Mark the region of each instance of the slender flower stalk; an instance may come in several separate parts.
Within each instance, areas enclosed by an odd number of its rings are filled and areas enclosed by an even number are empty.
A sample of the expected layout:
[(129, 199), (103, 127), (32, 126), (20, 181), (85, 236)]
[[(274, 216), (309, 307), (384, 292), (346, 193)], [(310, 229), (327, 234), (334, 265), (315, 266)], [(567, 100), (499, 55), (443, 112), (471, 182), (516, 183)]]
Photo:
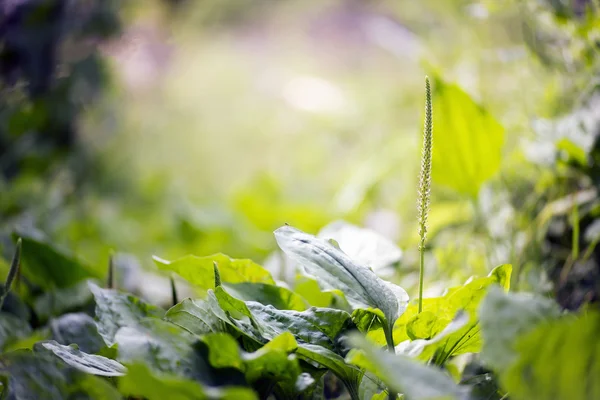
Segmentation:
[(423, 294), (424, 270), (424, 256), (427, 231), (427, 219), (429, 210), (430, 202), (431, 174), (432, 162), (432, 148), (433, 130), (432, 109), (431, 88), (429, 78), (426, 76), (426, 94), (425, 115), (422, 150), (421, 161), (421, 168), (419, 178), (418, 201), (417, 207), (418, 213), (418, 231), (420, 238), (419, 249), (420, 257), (419, 294), (418, 312), (422, 312)]

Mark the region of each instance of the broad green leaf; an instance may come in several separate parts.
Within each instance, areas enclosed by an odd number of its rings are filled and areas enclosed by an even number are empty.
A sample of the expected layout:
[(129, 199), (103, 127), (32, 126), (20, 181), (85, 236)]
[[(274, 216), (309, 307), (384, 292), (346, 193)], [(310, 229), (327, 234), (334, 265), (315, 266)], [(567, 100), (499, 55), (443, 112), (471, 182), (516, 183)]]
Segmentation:
[(65, 314), (60, 317), (50, 321), (49, 326), (53, 339), (59, 343), (65, 345), (76, 344), (80, 350), (89, 353), (96, 353), (102, 349), (105, 345), (103, 338), (98, 332), (97, 326), (94, 320), (89, 315), (82, 313), (74, 313), (70, 314)]
[(469, 391), (464, 387), (458, 386), (449, 375), (445, 374), (442, 370), (432, 366), (424, 365), (406, 356), (392, 354), (387, 351), (383, 351), (374, 347), (370, 342), (360, 335), (351, 335), (350, 342), (358, 348), (353, 350), (347, 356), (347, 362), (357, 365), (374, 373), (390, 388), (402, 394), (408, 399), (413, 400), (446, 399), (463, 399)]
[(308, 274), (317, 277), (320, 285), (325, 289), (340, 289), (354, 308), (376, 308), (382, 311), (386, 319), (387, 328), (391, 331), (397, 318), (403, 313), (408, 302), (408, 296), (403, 289), (382, 280), (369, 268), (355, 263), (344, 253), (327, 242), (288, 226), (284, 226), (275, 231), (275, 236), (279, 246), (288, 256), (304, 267)]
[(238, 283), (249, 282), (258, 283), (275, 284), (270, 272), (252, 261), (247, 259), (232, 259), (221, 253), (203, 257), (189, 255), (173, 261), (166, 261), (154, 256), (154, 260), (157, 266), (161, 269), (175, 272), (194, 285), (203, 290), (214, 289), (214, 262), (218, 267), (222, 282), (227, 283)]
[(296, 388), (296, 384), (302, 372), (297, 359), (295, 355), (288, 354), (297, 349), (297, 344), (293, 336), (288, 333), (284, 333), (276, 337), (260, 349), (252, 353), (241, 353), (245, 364), (245, 374), (248, 382), (253, 383), (266, 379), (271, 380), (274, 384), (278, 384), (281, 390), (288, 394), (288, 398), (300, 391), (305, 391), (310, 384), (304, 386), (300, 388)]
[(199, 335), (214, 332), (226, 332), (227, 328), (223, 320), (215, 315), (212, 309), (213, 305), (206, 301), (199, 299), (194, 300), (190, 299), (185, 299), (167, 311), (165, 319), (185, 329), (194, 334)]
[(247, 361), (256, 359), (270, 351), (279, 351), (287, 354), (296, 352), (298, 345), (293, 335), (288, 332), (284, 332), (267, 343), (254, 353), (247, 353), (240, 349), (237, 342), (232, 336), (225, 333), (215, 333), (202, 336), (201, 340), (208, 345), (209, 353), (209, 361), (212, 366), (216, 368), (220, 368), (233, 367), (241, 370), (245, 370), (246, 366), (243, 364)]
[(21, 235), (22, 241), (21, 271), (22, 275), (32, 282), (46, 289), (61, 288), (69, 287), (85, 279), (92, 278), (101, 278), (100, 274), (91, 267), (85, 264), (67, 251), (49, 243), (44, 238), (25, 235)]
[(348, 331), (352, 326), (350, 315), (343, 311), (331, 309), (313, 307), (301, 312), (286, 310), (278, 310), (270, 306), (265, 306), (256, 302), (243, 302), (230, 296), (221, 286), (214, 291), (209, 291), (209, 300), (212, 299), (221, 306), (219, 317), (233, 328), (237, 333), (251, 342), (248, 346), (260, 347), (285, 332), (290, 332), (294, 337), (298, 345), (296, 352), (299, 358), (332, 370), (347, 386), (349, 390), (357, 392), (362, 374), (357, 368), (346, 364), (338, 352), (345, 354), (345, 346), (342, 342), (342, 335)]
[(594, 309), (576, 318), (571, 316), (552, 321), (542, 323), (532, 331), (516, 338), (514, 348), (518, 356), (517, 361), (501, 374), (501, 384), (510, 394), (511, 399), (520, 400), (553, 400), (558, 399), (579, 400), (596, 399), (600, 398), (600, 344), (598, 340), (598, 332), (600, 332), (600, 313)]
[[(427, 360), (431, 359), (439, 348), (438, 344), (443, 341), (444, 341), (451, 335), (455, 333), (469, 323), (470, 319), (469, 315), (465, 312), (459, 312), (453, 321), (446, 326), (442, 331), (430, 339), (418, 339), (411, 341), (405, 341), (396, 346), (396, 353), (406, 355), (413, 358), (418, 358), (423, 360)], [(451, 352), (450, 354), (455, 354), (455, 352)]]
[[(239, 349), (237, 342), (228, 334), (210, 334), (202, 337), (202, 341), (207, 344), (209, 353), (209, 360), (212, 366), (216, 368), (232, 367), (244, 372), (247, 382), (253, 385), (263, 398), (268, 396), (273, 387), (278, 386), (279, 393), (285, 393), (286, 398), (295, 398), (299, 392), (306, 390), (313, 383), (307, 382), (307, 377), (301, 378), (302, 371), (296, 358), (291, 352), (295, 352), (298, 346), (292, 334), (286, 332), (272, 339), (272, 340), (255, 352), (247, 353)], [(301, 379), (301, 387), (296, 388), (297, 379)]]
[(244, 369), (244, 364), (240, 352), (238, 342), (230, 335), (226, 333), (214, 333), (203, 335), (200, 340), (208, 346), (208, 362), (215, 368), (226, 368), (230, 367), (242, 370)]
[(242, 387), (207, 387), (196, 381), (190, 379), (186, 379), (170, 374), (162, 374), (152, 371), (145, 365), (141, 363), (128, 365), (128, 371), (127, 375), (119, 379), (119, 390), (123, 395), (151, 400), (255, 400), (259, 399), (251, 389)]
[(28, 350), (18, 350), (0, 355), (0, 381), (6, 383), (8, 387), (3, 394), (7, 399), (67, 399), (76, 394), (84, 398), (98, 400), (115, 400), (121, 398), (116, 390), (102, 378), (86, 374), (70, 366), (47, 351), (41, 353)]
[(213, 384), (215, 378), (209, 365), (197, 350), (196, 346), (198, 339), (193, 335), (178, 326), (163, 320), (150, 318), (140, 321), (134, 326), (126, 326), (119, 329), (114, 338), (115, 342), (118, 346), (118, 354), (117, 359), (124, 364), (143, 362), (155, 372), (173, 374), (200, 381), (207, 384)]
[(483, 301), (479, 310), (479, 317), (483, 341), (481, 357), (486, 364), (500, 373), (517, 360), (517, 354), (515, 350), (515, 340), (544, 321), (558, 318), (560, 314), (560, 309), (554, 301), (540, 296), (522, 293), (506, 293), (498, 287), (491, 287)]
[[(428, 351), (418, 357), (425, 359), (431, 352), (435, 353), (434, 364), (443, 365), (449, 358), (460, 354), (477, 352), (481, 351), (481, 339), (480, 330), (477, 319), (477, 311), (482, 300), (491, 285), (498, 284), (508, 290), (512, 267), (506, 264), (495, 268), (487, 277), (471, 278), (464, 285), (448, 289), (446, 294), (440, 297), (423, 299), (423, 312), (419, 314), (417, 304), (411, 304), (396, 324), (394, 332), (394, 339), (397, 344), (406, 340), (431, 339), (442, 332), (453, 320), (460, 311), (466, 312), (470, 317), (469, 322), (461, 328), (428, 346)], [(385, 343), (381, 333), (374, 332), (367, 335), (379, 343)]]
[(374, 394), (369, 398), (372, 400), (385, 400), (389, 398), (389, 394), (386, 392), (379, 392), (381, 393)]
[(357, 397), (361, 381), (364, 374), (360, 369), (353, 365), (348, 364), (344, 358), (338, 354), (322, 346), (309, 344), (299, 344), (297, 352), (298, 356), (304, 360), (314, 362), (330, 370), (346, 385), (347, 389)]
[(432, 177), (435, 182), (452, 188), (461, 193), (472, 197), (476, 197), (481, 186), (497, 172), (500, 166), (504, 136), (504, 130), (501, 124), (483, 107), (474, 102), (472, 98), (457, 85), (444, 82), (439, 78), (435, 78), (433, 86), (433, 115), (434, 139), (432, 161)]
[(307, 343), (319, 345), (333, 350), (339, 347), (338, 339), (341, 334), (351, 327), (350, 315), (343, 311), (333, 309), (312, 307), (305, 311), (279, 310), (271, 306), (266, 306), (260, 303), (251, 301), (243, 302), (232, 297), (226, 291), (219, 287), (214, 291), (214, 295), (223, 310), (230, 315), (227, 322), (237, 324), (240, 328), (247, 327), (249, 332), (253, 332), (265, 341), (271, 340), (284, 332), (291, 332), (299, 343)]
[(62, 345), (54, 341), (48, 341), (37, 344), (50, 351), (68, 365), (88, 374), (111, 377), (124, 375), (127, 370), (124, 366), (116, 361), (104, 357), (83, 352), (74, 347)]
[(307, 309), (307, 303), (302, 297), (286, 288), (274, 285), (262, 283), (257, 283), (245, 282), (234, 284), (226, 284), (227, 291), (236, 298), (246, 301), (256, 301), (266, 305), (271, 305), (277, 309), (302, 311)]
[(378, 330), (382, 330), (382, 321), (384, 317), (382, 311), (378, 309), (369, 308), (367, 309), (357, 309), (353, 311), (352, 315), (352, 319), (356, 326), (361, 332), (366, 333), (372, 331)]
[(41, 295), (35, 298), (33, 303), (33, 307), (38, 318), (44, 321), (53, 316), (58, 316), (64, 313), (69, 312), (82, 310), (93, 302), (93, 296), (88, 285), (88, 281), (81, 281), (72, 286), (54, 289), (46, 291)]
[(95, 311), (97, 320), (98, 331), (103, 338), (107, 346), (112, 346), (115, 342), (114, 337), (119, 328), (126, 326), (135, 326), (143, 319), (149, 317), (160, 318), (165, 314), (162, 309), (146, 303), (136, 297), (110, 289), (103, 289), (90, 282), (89, 287), (94, 296), (96, 307)]
[(28, 336), (31, 332), (31, 328), (28, 322), (18, 318), (11, 314), (0, 312), (0, 351), (7, 345), (21, 337)]

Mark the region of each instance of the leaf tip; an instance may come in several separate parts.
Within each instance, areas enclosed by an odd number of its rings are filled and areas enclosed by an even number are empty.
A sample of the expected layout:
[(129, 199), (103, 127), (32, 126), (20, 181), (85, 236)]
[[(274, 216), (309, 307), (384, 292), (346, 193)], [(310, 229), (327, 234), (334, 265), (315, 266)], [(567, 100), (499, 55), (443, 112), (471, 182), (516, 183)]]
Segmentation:
[(218, 267), (218, 265), (216, 261), (213, 261), (214, 273), (215, 288), (221, 286), (221, 280), (220, 273)]

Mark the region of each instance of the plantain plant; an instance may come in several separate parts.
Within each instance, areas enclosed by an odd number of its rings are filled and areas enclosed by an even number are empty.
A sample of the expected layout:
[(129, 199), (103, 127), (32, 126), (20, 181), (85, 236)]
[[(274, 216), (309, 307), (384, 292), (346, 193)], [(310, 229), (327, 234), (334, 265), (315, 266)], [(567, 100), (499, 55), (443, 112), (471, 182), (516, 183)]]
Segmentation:
[(418, 202), (417, 206), (418, 214), (418, 232), (420, 237), (419, 248), (420, 257), (419, 280), (419, 313), (422, 311), (424, 278), (424, 260), (425, 246), (427, 234), (427, 220), (430, 204), (431, 180), (432, 161), (433, 135), (432, 102), (430, 81), (427, 76), (425, 80), (426, 86), (426, 94), (425, 115), (422, 150), (421, 161), (421, 167), (419, 177)]

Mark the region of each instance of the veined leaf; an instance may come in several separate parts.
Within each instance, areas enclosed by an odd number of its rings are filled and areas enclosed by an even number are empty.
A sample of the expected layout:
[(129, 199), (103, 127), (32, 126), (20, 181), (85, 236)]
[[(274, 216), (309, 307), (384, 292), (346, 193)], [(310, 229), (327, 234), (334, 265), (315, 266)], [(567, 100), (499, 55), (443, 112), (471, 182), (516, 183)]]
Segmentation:
[(396, 346), (396, 353), (406, 355), (413, 358), (418, 358), (423, 360), (427, 360), (431, 359), (438, 348), (437, 344), (441, 342), (468, 324), (470, 319), (469, 315), (464, 311), (458, 313), (453, 321), (448, 324), (442, 331), (430, 339), (419, 339), (412, 341), (405, 341)]
[(207, 384), (214, 384), (214, 377), (212, 371), (208, 364), (196, 349), (197, 338), (193, 335), (178, 326), (159, 319), (144, 319), (134, 326), (126, 326), (119, 329), (114, 338), (115, 342), (118, 346), (118, 360), (124, 364), (142, 362), (158, 373), (172, 374), (200, 381)]
[(226, 326), (222, 319), (218, 317), (212, 309), (212, 305), (207, 301), (199, 299), (194, 300), (190, 299), (185, 299), (167, 311), (165, 319), (185, 329), (194, 334), (199, 335), (214, 332), (227, 332)]
[[(507, 289), (510, 283), (510, 277), (512, 269), (510, 265), (506, 264), (495, 268), (487, 277), (471, 278), (464, 285), (448, 289), (447, 293), (440, 297), (423, 299), (423, 312), (419, 314), (417, 304), (411, 304), (396, 324), (394, 334), (395, 341), (402, 342), (406, 340), (431, 339), (442, 332), (454, 319), (461, 310), (469, 314), (469, 322), (465, 324), (459, 329), (444, 336), (444, 339), (436, 340), (427, 345), (427, 351), (416, 356), (426, 361), (433, 351), (435, 355), (433, 362), (439, 365), (444, 364), (448, 358), (464, 353), (479, 352), (481, 348), (481, 338), (479, 325), (477, 319), (477, 311), (481, 302), (491, 285), (498, 284)], [(379, 343), (384, 343), (381, 333), (374, 332), (368, 335)]]
[(339, 346), (338, 339), (340, 334), (351, 327), (350, 315), (343, 311), (333, 309), (312, 307), (305, 311), (279, 310), (271, 306), (266, 306), (260, 303), (251, 301), (243, 302), (232, 297), (222, 288), (217, 288), (214, 292), (215, 297), (223, 310), (230, 315), (227, 322), (237, 324), (240, 328), (247, 327), (250, 332), (254, 332), (265, 342), (285, 332), (291, 332), (299, 343), (306, 343), (319, 345), (333, 350)]
[(352, 399), (357, 399), (361, 381), (364, 375), (364, 371), (362, 371), (357, 367), (346, 362), (344, 358), (338, 354), (322, 346), (309, 344), (299, 344), (297, 352), (299, 357), (307, 361), (313, 362), (332, 371), (345, 385), (351, 394)]
[(350, 337), (350, 342), (358, 349), (353, 349), (346, 358), (348, 362), (357, 365), (374, 373), (390, 388), (403, 394), (408, 400), (456, 399), (465, 399), (468, 393), (468, 389), (457, 385), (449, 375), (445, 374), (442, 370), (435, 367), (422, 364), (406, 356), (396, 355), (376, 348), (363, 337), (357, 334)]
[(236, 331), (238, 335), (250, 341), (249, 345), (259, 348), (283, 333), (288, 332), (294, 336), (298, 346), (296, 353), (298, 357), (304, 360), (332, 370), (347, 386), (350, 391), (357, 394), (362, 372), (357, 368), (345, 363), (343, 358), (337, 352), (345, 354), (345, 346), (342, 342), (342, 336), (352, 325), (350, 315), (343, 311), (331, 309), (312, 307), (305, 311), (301, 312), (286, 310), (278, 310), (270, 306), (266, 306), (256, 302), (243, 302), (230, 296), (221, 286), (214, 291), (209, 291), (209, 302), (211, 298), (221, 306), (219, 317)]
[(214, 289), (214, 263), (217, 264), (222, 282), (227, 283), (241, 283), (245, 282), (262, 283), (276, 285), (269, 271), (250, 260), (246, 259), (232, 259), (225, 255), (220, 253), (209, 256), (201, 257), (189, 255), (174, 261), (166, 261), (154, 256), (154, 260), (157, 266), (161, 269), (175, 272), (192, 284), (205, 291), (209, 289)]
[(439, 78), (435, 78), (433, 86), (433, 99), (434, 119), (433, 124), (435, 128), (432, 164), (432, 177), (435, 182), (452, 188), (463, 194), (476, 197), (482, 184), (492, 177), (500, 167), (504, 133), (502, 125), (484, 108), (474, 102), (472, 98), (457, 85), (447, 83)]
[(221, 387), (207, 387), (196, 381), (179, 377), (171, 374), (162, 374), (151, 371), (146, 365), (139, 363), (128, 365), (128, 371), (127, 375), (119, 379), (119, 390), (123, 395), (133, 397), (140, 397), (150, 400), (162, 400), (166, 399), (175, 400), (257, 400), (258, 398), (254, 392), (249, 388), (231, 386)]
[(387, 328), (391, 333), (394, 323), (404, 311), (408, 302), (408, 294), (401, 288), (383, 281), (369, 268), (355, 263), (343, 252), (325, 241), (288, 226), (284, 226), (275, 231), (275, 237), (281, 249), (305, 269), (308, 274), (319, 278), (319, 285), (325, 289), (340, 289), (354, 308), (373, 308), (380, 309), (385, 317)]
[(165, 313), (162, 309), (146, 303), (136, 297), (110, 289), (103, 289), (92, 283), (88, 284), (94, 296), (96, 304), (96, 314), (98, 331), (108, 346), (112, 346), (115, 342), (114, 337), (119, 328), (126, 326), (135, 326), (143, 319), (149, 317), (161, 318)]
[[(252, 385), (261, 384), (254, 387), (265, 399), (274, 387), (278, 386), (278, 391), (285, 394), (286, 398), (295, 398), (301, 392), (307, 389), (313, 383), (305, 382), (301, 388), (296, 388), (296, 383), (302, 373), (296, 357), (290, 353), (295, 352), (298, 346), (296, 341), (291, 333), (286, 332), (272, 339), (272, 340), (255, 352), (247, 353), (238, 348), (238, 343), (228, 334), (210, 334), (202, 337), (202, 341), (207, 344), (209, 353), (209, 361), (214, 368), (222, 368), (233, 367), (244, 372), (246, 379)], [(261, 394), (261, 388), (265, 388)]]
[(515, 349), (515, 340), (534, 328), (542, 322), (560, 317), (560, 310), (557, 304), (553, 301), (544, 297), (521, 293), (506, 293), (498, 287), (491, 287), (487, 295), (482, 302), (479, 312), (479, 316), (483, 340), (481, 358), (485, 363), (499, 372), (503, 372), (517, 359), (518, 355)]
[(50, 351), (68, 365), (88, 374), (111, 377), (124, 375), (127, 370), (124, 366), (116, 361), (101, 356), (84, 353), (76, 348), (69, 346), (62, 345), (54, 341), (46, 341), (38, 344), (42, 347)]

